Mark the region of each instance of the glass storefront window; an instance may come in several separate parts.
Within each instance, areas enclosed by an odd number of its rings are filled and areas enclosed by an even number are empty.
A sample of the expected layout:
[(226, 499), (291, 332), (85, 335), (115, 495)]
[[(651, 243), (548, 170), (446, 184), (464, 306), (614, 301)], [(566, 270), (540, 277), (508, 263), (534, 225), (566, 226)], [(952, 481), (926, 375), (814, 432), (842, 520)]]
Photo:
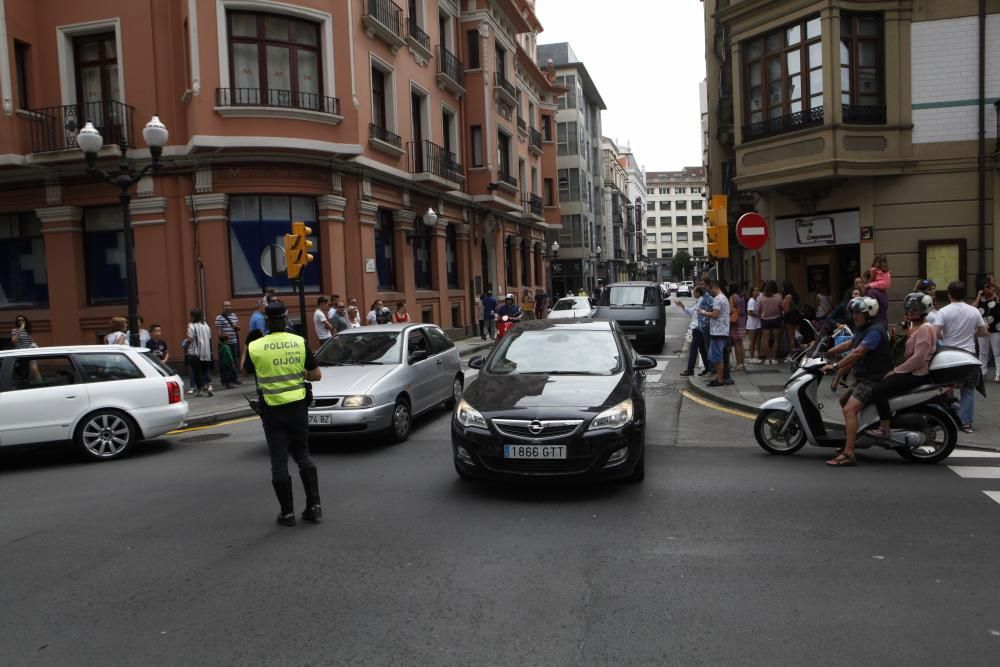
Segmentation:
[(41, 231), (41, 223), (32, 212), (0, 216), (0, 308), (11, 307), (29, 308), (34, 307), (44, 307), (48, 305), (48, 288), (46, 268), (45, 246)]
[(289, 233), (292, 220), (304, 222), (314, 230), (312, 253), (315, 259), (302, 272), (306, 292), (316, 292), (320, 291), (321, 261), (320, 247), (316, 237), (316, 216), (315, 199), (310, 197), (293, 197), (278, 195), (242, 195), (230, 197), (229, 226), (231, 261), (231, 275), (234, 295), (259, 295), (268, 287), (274, 287), (278, 293), (291, 293), (295, 291), (293, 283), (283, 276), (266, 277), (260, 266), (260, 256), (265, 247), (271, 244), (282, 245), (284, 234)]
[(88, 298), (91, 304), (123, 303), (127, 301), (127, 288), (125, 254), (125, 239), (120, 207), (85, 208), (83, 219), (85, 264)]

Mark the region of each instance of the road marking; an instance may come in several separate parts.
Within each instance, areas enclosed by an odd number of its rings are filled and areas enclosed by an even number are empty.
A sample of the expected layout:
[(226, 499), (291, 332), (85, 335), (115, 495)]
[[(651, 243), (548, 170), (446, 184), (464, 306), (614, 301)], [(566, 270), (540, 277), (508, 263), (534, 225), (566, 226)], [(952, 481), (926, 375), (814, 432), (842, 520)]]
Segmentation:
[(183, 428), (171, 431), (164, 435), (171, 435), (216, 428), (224, 426), (259, 420), (259, 416), (251, 416), (253, 417), (248, 417), (230, 420), (208, 425)]
[(646, 377), (647, 383), (660, 383), (662, 378), (662, 373), (658, 373), (652, 374), (647, 371)]
[(681, 391), (681, 395), (690, 400), (698, 404), (721, 412), (751, 420), (756, 420), (757, 415), (729, 408), (704, 399), (685, 389)]
[(1000, 491), (983, 491), (986, 495), (998, 503), (1000, 503)]
[(1000, 459), (1000, 452), (995, 452), (979, 450), (955, 449), (949, 457), (949, 460), (957, 458), (975, 458)]
[(972, 479), (1000, 479), (1000, 467), (972, 466), (947, 466), (954, 472), (963, 478)]

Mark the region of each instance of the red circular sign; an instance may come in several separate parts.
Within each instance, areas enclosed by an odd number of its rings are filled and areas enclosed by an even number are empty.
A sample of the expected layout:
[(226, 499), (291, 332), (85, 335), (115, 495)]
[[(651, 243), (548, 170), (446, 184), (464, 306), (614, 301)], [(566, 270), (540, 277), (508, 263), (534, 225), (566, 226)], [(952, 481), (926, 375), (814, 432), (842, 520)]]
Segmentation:
[(758, 250), (764, 246), (769, 238), (769, 228), (766, 219), (758, 213), (754, 212), (750, 212), (742, 215), (737, 222), (736, 231), (737, 239), (742, 246), (749, 250)]

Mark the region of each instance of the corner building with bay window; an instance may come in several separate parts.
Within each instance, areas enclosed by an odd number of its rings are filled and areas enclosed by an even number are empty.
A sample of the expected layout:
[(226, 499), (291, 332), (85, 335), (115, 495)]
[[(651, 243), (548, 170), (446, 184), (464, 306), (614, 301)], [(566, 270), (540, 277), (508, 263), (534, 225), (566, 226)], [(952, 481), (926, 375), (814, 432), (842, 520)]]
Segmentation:
[[(165, 0), (149, 3), (106, 0), (91, 2), (0, 0), (0, 98), (0, 327), (27, 314), (39, 345), (97, 342), (108, 330), (110, 318), (126, 312), (125, 240), (117, 189), (87, 172), (75, 135), (89, 121), (105, 138), (97, 166), (115, 171), (124, 140), (133, 166), (147, 164), (151, 156), (141, 137), (142, 126), (156, 113), (171, 132), (159, 175), (144, 178), (134, 190), (130, 206), (138, 276), (138, 311), (147, 326), (160, 323), (176, 360), (190, 308), (201, 307), (210, 322), (228, 299), (244, 324), (265, 289), (273, 286), (297, 312), (291, 282), (262, 273), (260, 255), (301, 220), (312, 228), (315, 261), (303, 271), (309, 313), (320, 293), (358, 298), (363, 317), (372, 301), (405, 302), (412, 319), (436, 323), (457, 335), (472, 331), (475, 297), (489, 288), (498, 293), (543, 289), (547, 283), (546, 230), (560, 228), (553, 129), (558, 87), (553, 76), (536, 65), (535, 40), (541, 29), (531, 0), (414, 0), (398, 5), (390, 0)], [(438, 214), (435, 226), (423, 222), (429, 208)]]

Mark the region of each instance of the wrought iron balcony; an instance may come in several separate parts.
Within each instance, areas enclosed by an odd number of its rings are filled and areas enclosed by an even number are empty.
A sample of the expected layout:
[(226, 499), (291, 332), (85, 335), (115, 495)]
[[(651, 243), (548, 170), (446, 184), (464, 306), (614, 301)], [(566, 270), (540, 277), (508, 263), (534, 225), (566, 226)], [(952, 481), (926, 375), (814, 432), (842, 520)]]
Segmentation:
[(409, 172), (414, 174), (421, 173), (429, 173), (453, 182), (458, 183), (464, 180), (464, 172), (461, 164), (455, 159), (455, 155), (444, 148), (427, 140), (416, 142), (408, 142), (409, 164)]
[(525, 119), (519, 115), (517, 117), (517, 127), (520, 133), (527, 134), (527, 125)]
[(463, 64), (456, 55), (452, 53), (443, 45), (436, 46), (437, 78), (438, 82), (450, 90), (459, 97), (465, 93), (465, 81), (464, 68)]
[(539, 154), (542, 150), (542, 135), (536, 128), (532, 127), (529, 130), (529, 149), (535, 149)]
[(743, 141), (749, 141), (809, 127), (822, 125), (824, 121), (824, 112), (823, 107), (815, 107), (807, 110), (761, 121), (743, 126)]
[(391, 0), (365, 0), (365, 12), (362, 17), (362, 21), (366, 28), (369, 37), (378, 37), (387, 43), (392, 49), (394, 53), (406, 42), (403, 34), (403, 10)]
[(306, 110), (340, 116), (339, 98), (320, 95), (313, 93), (284, 90), (276, 90), (253, 88), (236, 88), (231, 87), (216, 89), (216, 104), (220, 107), (264, 107)]
[(371, 123), (369, 124), (370, 132), (370, 137), (377, 140), (393, 146), (401, 150), (402, 150), (402, 140), (400, 136), (381, 126)]
[(495, 92), (499, 99), (505, 103), (510, 107), (516, 106), (516, 94), (514, 85), (508, 81), (503, 73), (499, 72), (494, 72)]
[(538, 194), (530, 194), (523, 199), (523, 203), (525, 208), (525, 211), (539, 217), (543, 215), (543, 200)]
[(508, 185), (515, 189), (517, 188), (518, 184), (518, 180), (510, 174), (500, 171), (498, 173), (498, 178), (500, 182)]
[(407, 20), (407, 36), (429, 53), (430, 53), (430, 37), (418, 24), (415, 18), (411, 16)]
[(843, 122), (855, 124), (886, 124), (886, 105), (860, 105), (842, 104)]
[(32, 153), (78, 149), (77, 137), (79, 130), (90, 121), (103, 137), (105, 145), (119, 144), (124, 140), (127, 146), (134, 147), (133, 122), (134, 108), (117, 101), (109, 100), (62, 106), (41, 108), (28, 110), (30, 123)]

